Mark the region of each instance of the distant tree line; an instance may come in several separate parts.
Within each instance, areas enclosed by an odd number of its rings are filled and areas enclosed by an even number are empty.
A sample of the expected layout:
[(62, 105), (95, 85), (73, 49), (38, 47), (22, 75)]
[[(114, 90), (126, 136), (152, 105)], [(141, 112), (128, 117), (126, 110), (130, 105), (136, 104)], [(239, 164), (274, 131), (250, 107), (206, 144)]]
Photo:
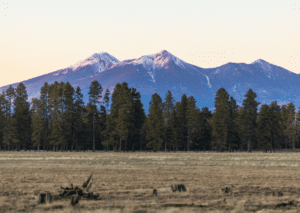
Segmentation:
[(296, 117), (294, 103), (278, 106), (276, 100), (269, 105), (263, 104), (258, 111), (259, 103), (255, 100), (257, 96), (250, 88), (246, 94), (242, 106), (238, 106), (234, 98), (230, 96), (224, 88), (218, 89), (215, 99), (215, 110), (213, 114), (206, 106), (201, 110), (196, 107), (196, 101), (193, 96), (182, 95), (180, 102), (175, 102), (170, 91), (166, 94), (164, 103), (157, 93), (153, 94), (150, 103), (148, 117), (144, 111), (140, 93), (134, 88), (129, 88), (127, 83), (117, 84), (111, 96), (108, 88), (102, 96), (103, 89), (99, 82), (93, 81), (90, 86), (88, 103), (84, 105), (82, 92), (79, 86), (74, 89), (69, 82), (55, 82), (50, 85), (46, 82), (40, 89), (40, 99), (34, 98), (29, 104), (26, 88), (22, 82), (15, 89), (11, 86), (0, 95), (0, 150), (7, 150), (64, 150), (99, 150), (130, 151), (139, 150), (170, 151), (211, 150), (222, 151), (245, 150), (250, 151), (259, 149), (266, 151), (285, 148), (294, 149), (300, 146), (300, 129)]

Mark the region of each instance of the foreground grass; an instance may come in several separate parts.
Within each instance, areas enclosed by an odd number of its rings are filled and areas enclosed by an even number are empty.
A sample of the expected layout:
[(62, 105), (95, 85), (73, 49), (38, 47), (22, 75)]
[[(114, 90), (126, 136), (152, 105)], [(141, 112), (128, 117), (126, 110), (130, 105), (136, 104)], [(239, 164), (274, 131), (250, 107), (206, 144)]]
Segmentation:
[[(0, 152), (0, 212), (171, 212), (297, 212), (300, 205), (300, 170), (300, 153), (165, 153), (148, 153), (80, 152)], [(69, 200), (55, 196), (52, 204), (35, 205), (34, 201), (41, 192), (50, 191), (52, 195), (59, 195), (60, 187), (70, 186), (70, 183), (80, 186), (89, 173), (93, 173), (93, 183), (92, 190), (100, 195), (98, 200), (81, 200), (77, 206), (71, 208)], [(172, 193), (169, 185), (184, 183), (188, 192)], [(159, 192), (157, 197), (151, 196), (154, 188)], [(230, 186), (231, 192), (226, 194), (223, 189)], [(279, 190), (284, 194), (280, 197), (275, 196)]]

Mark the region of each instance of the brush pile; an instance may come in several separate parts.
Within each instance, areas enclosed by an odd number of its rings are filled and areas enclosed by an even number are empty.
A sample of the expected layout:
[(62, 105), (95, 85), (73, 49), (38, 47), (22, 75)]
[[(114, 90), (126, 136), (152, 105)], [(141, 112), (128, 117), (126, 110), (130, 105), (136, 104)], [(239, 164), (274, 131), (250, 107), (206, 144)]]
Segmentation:
[(79, 186), (73, 187), (73, 184), (71, 184), (71, 187), (62, 187), (60, 188), (64, 190), (58, 195), (60, 196), (65, 197), (74, 196), (72, 195), (77, 195), (83, 198), (91, 199), (95, 199), (100, 195), (98, 194), (94, 195), (93, 192), (94, 191), (90, 191), (92, 184), (92, 174), (90, 174), (86, 179), (82, 186), (83, 187), (77, 187)]

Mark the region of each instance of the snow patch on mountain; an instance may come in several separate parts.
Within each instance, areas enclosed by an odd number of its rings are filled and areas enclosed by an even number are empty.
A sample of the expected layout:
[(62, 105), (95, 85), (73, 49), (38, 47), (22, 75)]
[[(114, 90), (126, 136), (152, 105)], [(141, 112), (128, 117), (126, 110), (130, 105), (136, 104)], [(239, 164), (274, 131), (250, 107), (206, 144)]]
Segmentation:
[(184, 63), (186, 62), (184, 62), (170, 53), (166, 51), (168, 54), (171, 60), (178, 66), (184, 69), (185, 68)]
[(152, 78), (152, 82), (155, 83), (154, 74), (153, 72), (147, 72), (151, 77)]
[(97, 62), (92, 64), (92, 65), (94, 69), (94, 71), (98, 72), (99, 73), (106, 70), (109, 66), (111, 64), (107, 63), (104, 63), (106, 62), (100, 60), (98, 61)]
[(97, 59), (90, 57), (82, 61), (77, 62), (75, 65), (70, 66), (70, 67), (74, 72), (77, 68), (81, 67), (94, 64), (95, 63), (100, 59), (95, 58)]
[(194, 69), (201, 74), (205, 76), (208, 82), (209, 89), (210, 88), (212, 88), (212, 85), (210, 84), (210, 80), (208, 76), (204, 74), (192, 66), (193, 70)]
[(140, 64), (144, 66), (144, 67), (149, 69), (149, 68), (153, 70), (157, 68), (153, 58), (151, 55), (147, 55), (145, 56), (144, 56), (133, 62), (135, 64)]

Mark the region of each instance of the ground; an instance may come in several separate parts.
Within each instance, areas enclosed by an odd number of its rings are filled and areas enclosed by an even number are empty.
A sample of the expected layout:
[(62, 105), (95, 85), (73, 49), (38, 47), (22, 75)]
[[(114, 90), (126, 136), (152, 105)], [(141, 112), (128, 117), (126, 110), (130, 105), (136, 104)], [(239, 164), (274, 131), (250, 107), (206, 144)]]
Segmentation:
[[(132, 152), (123, 153), (105, 152), (27, 152), (0, 152), (0, 212), (92, 212), (163, 212), (167, 213), (186, 212), (300, 212), (300, 153), (212, 153), (194, 152), (168, 153), (160, 152), (156, 153), (150, 152), (146, 153)], [(92, 191), (99, 194), (98, 200), (80, 200), (78, 205), (74, 207), (70, 205), (71, 198), (63, 199), (57, 195), (62, 191), (59, 187), (70, 187), (71, 182), (75, 186), (81, 186), (87, 176), (92, 173), (93, 177)], [(42, 192), (50, 191), (53, 196), (53, 203), (36, 205), (37, 196)], [(185, 184), (187, 192), (171, 192), (171, 184)], [(152, 195), (153, 188), (157, 189), (157, 197)], [(225, 193), (224, 187), (230, 187), (230, 193)], [(284, 196), (277, 196), (278, 191), (282, 192)]]

